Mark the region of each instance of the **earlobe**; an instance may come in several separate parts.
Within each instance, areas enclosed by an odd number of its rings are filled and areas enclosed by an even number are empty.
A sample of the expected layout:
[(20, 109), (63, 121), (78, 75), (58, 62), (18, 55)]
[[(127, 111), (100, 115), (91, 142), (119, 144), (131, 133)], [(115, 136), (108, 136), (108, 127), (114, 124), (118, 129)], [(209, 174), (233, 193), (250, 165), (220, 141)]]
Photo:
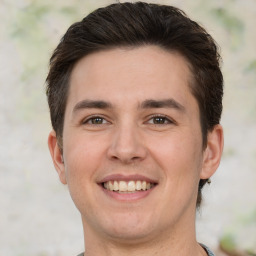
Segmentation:
[(224, 140), (223, 133), (223, 129), (221, 125), (216, 125), (212, 131), (208, 133), (207, 142), (207, 146), (205, 150), (204, 149), (204, 154), (203, 165), (202, 170), (200, 175), (200, 179), (207, 179), (211, 177), (214, 174), (218, 167), (220, 162), (223, 149)]
[(58, 144), (56, 135), (55, 131), (51, 131), (48, 137), (48, 145), (51, 156), (56, 170), (59, 176), (60, 181), (64, 184), (67, 184), (66, 176), (65, 172), (65, 168), (62, 154), (61, 149), (60, 149)]

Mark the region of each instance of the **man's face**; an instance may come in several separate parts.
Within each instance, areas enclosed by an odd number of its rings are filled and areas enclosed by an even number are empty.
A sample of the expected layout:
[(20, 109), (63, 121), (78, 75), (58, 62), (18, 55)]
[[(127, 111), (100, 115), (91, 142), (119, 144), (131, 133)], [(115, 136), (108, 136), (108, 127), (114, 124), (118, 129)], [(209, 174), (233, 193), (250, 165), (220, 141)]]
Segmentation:
[(189, 88), (191, 74), (185, 59), (177, 53), (171, 53), (154, 46), (149, 46), (130, 49), (116, 49), (94, 53), (85, 57), (76, 64), (71, 76), (70, 87), (65, 116), (63, 136), (63, 164), (60, 160), (61, 156), (56, 145), (55, 152), (56, 166), (62, 182), (67, 183), (72, 197), (81, 214), (85, 229), (90, 232), (100, 237), (106, 237), (114, 239), (143, 239), (148, 236), (152, 238), (174, 230), (185, 230), (192, 228), (187, 223), (193, 223), (199, 178), (205, 178), (204, 167), (205, 152), (202, 148), (202, 137), (200, 125), (198, 105)]

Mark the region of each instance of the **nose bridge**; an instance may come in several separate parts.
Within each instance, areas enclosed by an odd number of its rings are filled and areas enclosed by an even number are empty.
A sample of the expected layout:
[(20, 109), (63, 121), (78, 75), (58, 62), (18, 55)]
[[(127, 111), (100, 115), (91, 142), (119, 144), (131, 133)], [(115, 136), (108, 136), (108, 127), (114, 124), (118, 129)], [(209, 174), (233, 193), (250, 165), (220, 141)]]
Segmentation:
[(126, 120), (116, 126), (112, 136), (111, 144), (109, 150), (109, 156), (113, 159), (117, 159), (123, 162), (130, 162), (136, 160), (143, 159), (146, 155), (146, 151), (145, 147), (143, 143), (143, 139), (140, 133), (140, 129), (136, 123), (130, 120)]

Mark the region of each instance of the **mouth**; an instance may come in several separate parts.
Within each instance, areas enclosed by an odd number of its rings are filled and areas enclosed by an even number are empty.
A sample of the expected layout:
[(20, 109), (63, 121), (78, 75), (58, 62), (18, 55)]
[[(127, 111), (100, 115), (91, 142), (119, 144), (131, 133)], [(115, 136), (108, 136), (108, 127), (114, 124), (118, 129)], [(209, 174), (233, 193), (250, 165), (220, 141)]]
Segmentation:
[(151, 182), (150, 182), (143, 180), (131, 180), (127, 181), (121, 180), (122, 181), (116, 180), (111, 180), (101, 183), (102, 187), (108, 191), (112, 191), (118, 193), (132, 193), (141, 192), (149, 190), (153, 188), (158, 184)]

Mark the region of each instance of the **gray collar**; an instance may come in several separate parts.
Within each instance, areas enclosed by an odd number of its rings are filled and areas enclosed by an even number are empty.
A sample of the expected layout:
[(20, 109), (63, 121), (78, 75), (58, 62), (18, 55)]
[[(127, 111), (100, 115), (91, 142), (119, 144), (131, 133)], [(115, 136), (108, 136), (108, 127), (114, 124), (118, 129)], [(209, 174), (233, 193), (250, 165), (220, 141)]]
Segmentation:
[[(211, 250), (206, 246), (204, 244), (200, 244), (205, 250), (208, 254), (208, 256), (215, 256)], [(77, 256), (84, 256), (84, 253), (82, 253)]]
[(208, 256), (215, 256), (213, 252), (206, 246), (204, 244), (200, 244), (205, 250), (207, 252)]

